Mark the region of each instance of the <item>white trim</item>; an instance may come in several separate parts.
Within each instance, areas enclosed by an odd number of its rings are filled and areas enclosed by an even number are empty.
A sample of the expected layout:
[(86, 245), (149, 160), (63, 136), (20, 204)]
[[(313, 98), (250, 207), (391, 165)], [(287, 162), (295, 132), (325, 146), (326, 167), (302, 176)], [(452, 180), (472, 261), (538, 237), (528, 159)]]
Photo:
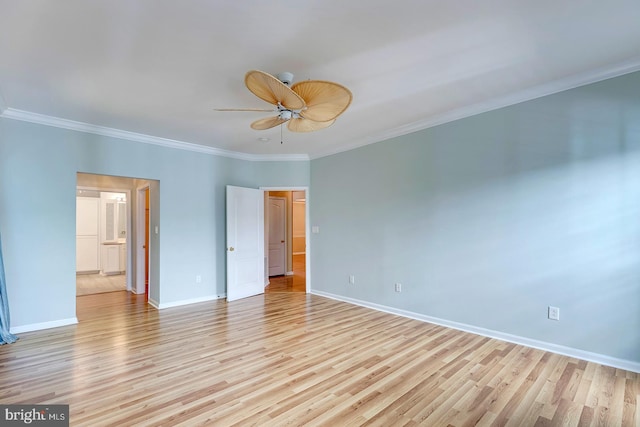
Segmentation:
[(11, 108), (7, 107), (0, 93), (0, 117), (24, 121), (122, 139), (196, 152), (250, 161), (307, 161), (351, 150), (453, 121), (534, 99), (619, 76), (640, 70), (640, 58), (635, 58), (612, 66), (574, 75), (536, 86), (522, 91), (446, 112), (391, 129), (378, 134), (361, 139), (349, 144), (311, 156), (306, 154), (283, 154), (275, 155), (242, 153), (191, 143), (105, 127)]
[(174, 307), (210, 301), (221, 299), (222, 297), (218, 295), (211, 295), (202, 297), (183, 300), (166, 303), (162, 303), (158, 304), (156, 308), (160, 309), (164, 309)]
[(85, 123), (11, 108), (0, 110), (0, 117), (60, 128), (90, 133), (98, 135), (143, 143), (219, 156), (250, 161), (309, 161), (309, 156), (305, 154), (287, 154), (269, 155), (251, 154), (231, 151), (208, 146), (154, 136)]
[(292, 271), (288, 271), (283, 275), (288, 276), (293, 276), (294, 274), (294, 272)]
[(47, 329), (76, 324), (78, 323), (77, 317), (71, 317), (73, 318), (62, 319), (54, 321), (30, 324), (10, 328), (10, 332), (13, 334), (17, 334), (22, 333), (40, 330)]
[[(136, 260), (136, 276), (135, 285), (132, 285), (135, 294), (145, 294), (145, 251), (144, 247), (145, 237), (145, 211), (146, 209), (144, 197), (147, 188), (150, 192), (150, 182), (148, 182), (136, 188), (136, 242), (135, 246)], [(151, 230), (149, 230), (149, 236), (151, 236)], [(149, 238), (149, 246), (150, 244), (151, 238)], [(150, 297), (147, 301), (151, 302)], [(156, 303), (154, 307), (158, 308)], [(150, 227), (151, 222), (149, 222)]]
[(391, 314), (439, 325), (450, 328), (479, 335), (554, 353), (629, 371), (633, 372), (640, 373), (640, 362), (616, 358), (609, 356), (528, 338), (457, 322), (425, 315), (378, 304), (333, 294), (321, 291), (312, 291), (313, 294)]
[(617, 64), (573, 75), (504, 96), (446, 112), (391, 129), (315, 155), (301, 154), (279, 154), (275, 155), (243, 153), (181, 141), (158, 137), (49, 116), (8, 107), (0, 95), (0, 117), (57, 127), (161, 146), (250, 161), (307, 161), (355, 149), (360, 147), (394, 138), (460, 119), (571, 89), (627, 74), (640, 70), (640, 58), (637, 57)]
[(158, 302), (151, 298), (148, 298), (147, 303), (157, 309), (160, 309), (160, 304)]
[(270, 187), (264, 186), (259, 187), (259, 189), (266, 191), (307, 191), (308, 193), (308, 187), (292, 186), (289, 187), (285, 186)]
[(464, 118), (546, 96), (627, 74), (640, 70), (640, 57), (611, 66), (573, 75), (517, 92), (435, 115), (431, 115), (423, 119), (397, 127), (315, 155), (310, 156), (311, 160), (336, 154), (394, 138)]

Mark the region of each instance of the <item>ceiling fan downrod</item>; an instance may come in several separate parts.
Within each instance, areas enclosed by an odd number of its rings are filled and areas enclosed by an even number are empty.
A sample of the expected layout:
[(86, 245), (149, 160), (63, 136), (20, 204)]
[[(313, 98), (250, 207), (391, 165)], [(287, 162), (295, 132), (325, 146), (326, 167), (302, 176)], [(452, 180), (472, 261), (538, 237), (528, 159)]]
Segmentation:
[(291, 86), (291, 85), (293, 81), (293, 74), (289, 72), (282, 72), (276, 75), (277, 79), (287, 86)]

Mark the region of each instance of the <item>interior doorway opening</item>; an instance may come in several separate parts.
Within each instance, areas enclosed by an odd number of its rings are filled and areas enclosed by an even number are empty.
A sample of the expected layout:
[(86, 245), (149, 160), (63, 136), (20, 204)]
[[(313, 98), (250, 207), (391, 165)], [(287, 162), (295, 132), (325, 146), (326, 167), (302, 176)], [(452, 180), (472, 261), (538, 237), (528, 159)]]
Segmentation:
[(306, 189), (267, 189), (265, 193), (265, 252), (266, 259), (265, 264), (266, 275), (265, 292), (307, 292), (307, 222)]
[[(145, 302), (148, 298), (149, 258), (149, 214), (150, 210), (149, 191), (153, 181), (142, 179), (83, 173), (77, 173), (76, 194), (76, 297), (126, 291), (135, 294), (146, 294)], [(144, 224), (145, 208), (147, 215), (146, 228)], [(143, 189), (142, 198), (139, 189)], [(142, 248), (142, 260), (139, 248)], [(140, 268), (143, 274), (140, 280)], [(144, 240), (146, 230), (147, 241)]]

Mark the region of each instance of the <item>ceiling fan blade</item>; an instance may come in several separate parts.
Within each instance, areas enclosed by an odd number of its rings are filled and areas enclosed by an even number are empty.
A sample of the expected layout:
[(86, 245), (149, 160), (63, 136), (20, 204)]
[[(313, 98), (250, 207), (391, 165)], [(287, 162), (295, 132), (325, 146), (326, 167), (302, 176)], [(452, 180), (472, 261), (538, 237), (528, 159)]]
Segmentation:
[(345, 111), (352, 101), (352, 93), (345, 87), (336, 83), (326, 81), (312, 80), (298, 82), (292, 86), (292, 90), (302, 97), (307, 105), (306, 109), (300, 112), (301, 116), (308, 119), (319, 122), (323, 122), (333, 120)]
[(275, 105), (280, 104), (288, 109), (294, 110), (298, 110), (305, 107), (305, 101), (296, 93), (272, 75), (258, 70), (251, 70), (245, 76), (245, 84), (249, 90), (257, 96), (265, 101)]
[(275, 112), (278, 110), (276, 109), (261, 109), (253, 108), (237, 109), (227, 108), (223, 108), (221, 109), (214, 109), (214, 111), (229, 112)]
[(290, 131), (295, 132), (309, 132), (319, 130), (331, 126), (335, 121), (335, 119), (329, 121), (319, 122), (307, 119), (301, 118), (295, 118), (290, 120), (287, 126)]
[(283, 119), (277, 116), (257, 120), (250, 125), (254, 130), (265, 130), (274, 127), (283, 123), (287, 121), (287, 119)]

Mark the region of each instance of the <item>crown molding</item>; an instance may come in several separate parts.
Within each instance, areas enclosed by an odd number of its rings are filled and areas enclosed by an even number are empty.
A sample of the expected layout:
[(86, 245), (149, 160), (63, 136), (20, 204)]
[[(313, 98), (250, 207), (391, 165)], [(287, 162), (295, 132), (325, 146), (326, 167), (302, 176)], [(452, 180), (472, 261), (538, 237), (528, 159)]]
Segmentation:
[(583, 86), (634, 72), (640, 71), (640, 57), (610, 66), (601, 68), (587, 72), (573, 75), (511, 94), (438, 114), (367, 137), (333, 150), (329, 150), (316, 155), (310, 156), (311, 160), (348, 151), (368, 145), (405, 135), (457, 120), (535, 99)]
[(0, 88), (0, 117), (116, 138), (160, 146), (249, 161), (308, 161), (344, 152), (412, 133), (450, 122), (527, 101), (634, 72), (640, 71), (640, 56), (614, 65), (571, 76), (540, 85), (515, 93), (438, 114), (354, 141), (335, 149), (323, 151), (314, 155), (300, 154), (254, 154), (238, 152), (181, 141), (158, 137), (106, 127), (9, 108), (4, 100)]
[[(243, 160), (254, 161), (309, 161), (309, 156), (305, 154), (282, 154), (278, 155), (242, 153), (181, 141), (158, 137), (80, 122), (11, 108), (0, 110), (0, 117), (82, 132), (165, 147)], [(0, 107), (3, 105), (0, 98)]]

